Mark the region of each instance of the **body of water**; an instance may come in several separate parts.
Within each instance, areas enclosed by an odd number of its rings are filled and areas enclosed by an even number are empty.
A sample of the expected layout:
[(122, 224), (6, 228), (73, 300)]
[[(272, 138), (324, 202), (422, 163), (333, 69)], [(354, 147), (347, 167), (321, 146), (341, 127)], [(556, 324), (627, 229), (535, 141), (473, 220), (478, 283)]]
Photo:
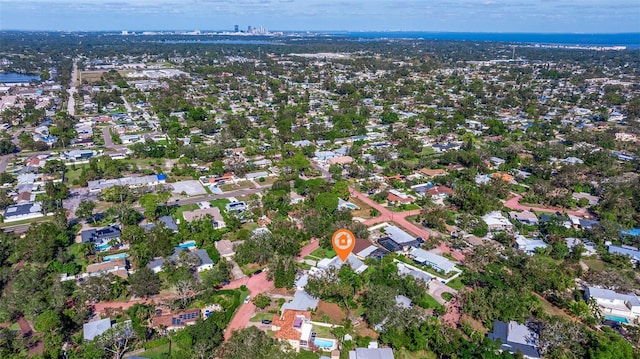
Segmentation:
[(40, 75), (26, 74), (16, 73), (12, 72), (4, 73), (0, 72), (0, 83), (27, 83), (33, 80), (40, 81)]
[(560, 33), (556, 34), (548, 33), (485, 33), (455, 32), (400, 32), (356, 32), (330, 33), (336, 35), (340, 35), (351, 38), (358, 39), (399, 39), (403, 38), (412, 39), (445, 40), (470, 41), (509, 42), (524, 43), (543, 44), (590, 46), (625, 46), (629, 49), (640, 49), (640, 33), (598, 34), (580, 34)]

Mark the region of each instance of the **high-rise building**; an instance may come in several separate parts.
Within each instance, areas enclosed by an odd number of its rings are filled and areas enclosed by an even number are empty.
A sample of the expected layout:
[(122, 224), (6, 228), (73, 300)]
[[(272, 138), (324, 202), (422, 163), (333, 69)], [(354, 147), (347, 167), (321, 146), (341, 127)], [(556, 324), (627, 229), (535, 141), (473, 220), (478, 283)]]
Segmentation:
[(252, 27), (250, 24), (247, 29), (247, 32), (250, 33), (252, 32)]
[(239, 32), (239, 25), (234, 25), (234, 32)]

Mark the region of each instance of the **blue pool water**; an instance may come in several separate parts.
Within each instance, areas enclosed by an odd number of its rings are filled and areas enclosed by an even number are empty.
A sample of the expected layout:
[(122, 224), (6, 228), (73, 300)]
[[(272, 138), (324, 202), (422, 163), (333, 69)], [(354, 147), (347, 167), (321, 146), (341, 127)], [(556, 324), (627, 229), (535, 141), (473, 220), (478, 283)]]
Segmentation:
[(627, 318), (611, 315), (604, 315), (604, 318), (608, 320), (616, 321), (616, 322), (625, 324), (629, 323), (629, 320)]
[(96, 245), (96, 250), (99, 251), (105, 251), (110, 249), (111, 247), (111, 245), (107, 244), (101, 244), (97, 246)]
[(335, 341), (330, 339), (319, 338), (315, 338), (313, 342), (315, 346), (316, 346), (322, 349), (333, 349), (335, 345)]
[(104, 262), (110, 261), (115, 259), (126, 258), (129, 256), (125, 253), (118, 253), (120, 254), (116, 254), (107, 256), (106, 255), (103, 259)]
[(178, 245), (179, 248), (191, 248), (196, 247), (196, 245), (195, 241), (187, 241)]

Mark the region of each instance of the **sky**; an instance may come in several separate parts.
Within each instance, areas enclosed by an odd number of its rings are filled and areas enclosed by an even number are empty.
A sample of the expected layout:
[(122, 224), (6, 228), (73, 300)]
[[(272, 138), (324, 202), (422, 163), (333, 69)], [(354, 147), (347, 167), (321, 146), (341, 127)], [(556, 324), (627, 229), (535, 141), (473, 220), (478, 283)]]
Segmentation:
[(11, 30), (112, 31), (167, 30), (231, 30), (236, 25), (245, 30), (248, 26), (287, 31), (303, 30), (314, 31), (346, 30), (351, 31), (418, 31), (473, 32), (598, 33), (640, 32), (640, 0), (268, 0), (0, 0), (0, 30)]

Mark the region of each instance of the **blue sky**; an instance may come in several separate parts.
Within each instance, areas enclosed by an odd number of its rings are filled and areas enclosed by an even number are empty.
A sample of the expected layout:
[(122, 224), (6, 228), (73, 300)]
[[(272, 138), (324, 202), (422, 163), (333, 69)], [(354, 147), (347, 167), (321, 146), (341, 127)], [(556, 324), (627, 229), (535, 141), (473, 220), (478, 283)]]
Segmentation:
[(361, 31), (380, 30), (475, 32), (564, 32), (599, 33), (640, 32), (640, 0), (395, 0), (184, 0), (0, 0), (0, 29), (29, 30), (152, 30), (193, 29), (208, 30), (232, 29), (235, 24), (246, 30), (247, 25), (266, 27), (271, 30), (339, 30)]

